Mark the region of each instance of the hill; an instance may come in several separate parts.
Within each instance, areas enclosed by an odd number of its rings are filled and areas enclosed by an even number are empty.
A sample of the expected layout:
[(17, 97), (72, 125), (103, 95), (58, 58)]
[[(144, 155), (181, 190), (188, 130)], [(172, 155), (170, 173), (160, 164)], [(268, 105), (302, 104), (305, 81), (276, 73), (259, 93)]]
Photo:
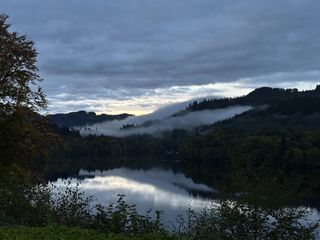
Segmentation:
[(239, 97), (231, 98), (210, 99), (206, 99), (200, 102), (195, 101), (186, 108), (186, 111), (199, 111), (207, 109), (214, 109), (223, 108), (236, 105), (255, 106), (253, 107), (262, 106), (268, 106), (268, 114), (282, 114), (286, 115), (303, 114), (311, 114), (316, 112), (320, 112), (320, 84), (313, 90), (303, 91), (299, 91), (296, 89), (287, 89), (264, 87), (256, 89), (247, 95)]
[(126, 113), (117, 115), (112, 115), (104, 114), (98, 115), (93, 112), (79, 111), (78, 112), (74, 112), (63, 114), (65, 113), (53, 114), (48, 116), (48, 119), (52, 122), (60, 127), (69, 127), (82, 126), (89, 125), (106, 121), (118, 120), (122, 120), (133, 115), (127, 114)]

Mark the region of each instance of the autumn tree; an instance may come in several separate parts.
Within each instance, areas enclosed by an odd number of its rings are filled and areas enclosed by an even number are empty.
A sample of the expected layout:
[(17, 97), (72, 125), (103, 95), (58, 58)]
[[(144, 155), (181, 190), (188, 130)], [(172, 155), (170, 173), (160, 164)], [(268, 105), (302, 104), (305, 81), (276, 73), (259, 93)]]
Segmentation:
[(44, 94), (40, 86), (38, 85), (41, 80), (38, 74), (38, 69), (36, 65), (37, 59), (37, 53), (33, 41), (29, 40), (25, 35), (21, 35), (15, 32), (10, 32), (10, 24), (7, 24), (8, 16), (3, 14), (0, 17), (0, 146), (1, 150), (0, 157), (1, 163), (11, 163), (18, 158), (23, 158), (25, 154), (30, 158), (39, 150), (30, 145), (37, 142), (41, 142), (41, 138), (39, 138), (32, 143), (31, 138), (40, 137), (39, 133), (47, 133), (43, 128), (44, 126), (36, 112), (40, 110), (44, 110), (47, 106), (47, 102)]
[[(38, 112), (46, 109), (47, 103), (45, 96), (39, 85), (41, 79), (38, 74), (37, 61), (37, 53), (33, 42), (25, 36), (10, 30), (10, 24), (7, 23), (8, 16), (3, 14), (0, 17), (0, 223), (8, 223), (21, 216), (21, 212), (27, 213), (27, 209), (30, 208), (30, 198), (34, 185), (40, 181), (43, 167), (42, 163), (45, 156), (48, 151), (54, 144), (56, 137), (47, 121)], [(30, 212), (35, 211), (31, 209)]]
[(7, 22), (8, 16), (2, 14), (0, 17), (0, 115), (2, 118), (12, 113), (20, 108), (27, 108), (33, 111), (43, 109), (48, 105), (43, 92), (38, 84), (41, 80), (38, 74), (38, 69), (36, 65), (37, 59), (37, 53), (34, 46), (35, 44), (24, 35), (19, 35), (18, 33), (9, 31), (10, 26)]

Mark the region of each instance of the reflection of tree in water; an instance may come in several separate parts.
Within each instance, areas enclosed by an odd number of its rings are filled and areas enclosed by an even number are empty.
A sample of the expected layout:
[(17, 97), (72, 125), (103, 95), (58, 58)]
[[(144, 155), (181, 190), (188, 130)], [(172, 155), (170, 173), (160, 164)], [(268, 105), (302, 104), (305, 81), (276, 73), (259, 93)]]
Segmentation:
[(205, 209), (200, 214), (190, 209), (188, 213), (187, 221), (181, 221), (180, 228), (179, 230), (187, 232), (194, 239), (232, 239), (236, 240), (241, 239), (252, 239), (256, 240), (275, 239), (288, 239), (292, 240), (309, 239), (315, 239), (315, 233), (319, 223), (307, 221), (308, 212), (305, 208), (293, 209), (283, 209), (285, 208), (276, 209), (259, 207), (245, 203), (241, 201), (221, 201), (219, 205), (214, 205)]
[(291, 179), (279, 169), (275, 169), (272, 165), (265, 164), (252, 166), (253, 162), (243, 157), (241, 162), (234, 162), (228, 184), (228, 189), (238, 189), (238, 195), (231, 192), (227, 197), (231, 200), (221, 199), (216, 201), (215, 203), (199, 212), (189, 209), (187, 219), (180, 219), (180, 230), (188, 233), (194, 239), (253, 239), (257, 240), (272, 239), (288, 239), (292, 240), (309, 239), (316, 239), (319, 231), (319, 217), (312, 219), (310, 217), (312, 210), (306, 207), (286, 207), (295, 195), (297, 187), (300, 183), (297, 179)]
[[(187, 150), (195, 156), (198, 154), (199, 158), (196, 162), (189, 161), (186, 170), (194, 178), (207, 180), (212, 179), (219, 180), (219, 174), (224, 171), (225, 175), (218, 183), (219, 188), (226, 192), (227, 198), (220, 199), (219, 204), (215, 204), (199, 213), (189, 209), (189, 216), (181, 227), (196, 239), (314, 239), (319, 226), (319, 219), (310, 219), (311, 210), (306, 207), (290, 207), (297, 200), (305, 180), (299, 170), (288, 171), (288, 161), (282, 161), (277, 154), (282, 151), (281, 146), (283, 142), (279, 144), (272, 139), (264, 136), (247, 137), (240, 140), (233, 137), (220, 141), (212, 135), (211, 139), (200, 137), (193, 142)], [(213, 153), (220, 153), (220, 159), (225, 158), (222, 163), (226, 163), (226, 155), (230, 159), (228, 169), (223, 170), (224, 166), (219, 164), (219, 159), (215, 159), (217, 165), (211, 165), (209, 160), (218, 155)], [(229, 139), (231, 146), (218, 144), (228, 144)], [(222, 147), (227, 151), (223, 154)], [(227, 134), (222, 137), (229, 138)], [(210, 145), (209, 140), (215, 144)], [(217, 132), (217, 137), (221, 137)], [(201, 176), (203, 172), (207, 173)]]
[(194, 215), (193, 232), (203, 236), (211, 236), (209, 232), (221, 234), (229, 239), (312, 239), (319, 226), (319, 220), (313, 221), (309, 219), (310, 209), (303, 207), (285, 207), (290, 203), (297, 193), (298, 186), (300, 185), (299, 178), (290, 178), (287, 174), (270, 162), (266, 161), (257, 163), (251, 157), (250, 153), (239, 160), (233, 162), (232, 171), (230, 180), (233, 189), (238, 189), (239, 193), (235, 201), (222, 200), (219, 205), (205, 210), (200, 214)]

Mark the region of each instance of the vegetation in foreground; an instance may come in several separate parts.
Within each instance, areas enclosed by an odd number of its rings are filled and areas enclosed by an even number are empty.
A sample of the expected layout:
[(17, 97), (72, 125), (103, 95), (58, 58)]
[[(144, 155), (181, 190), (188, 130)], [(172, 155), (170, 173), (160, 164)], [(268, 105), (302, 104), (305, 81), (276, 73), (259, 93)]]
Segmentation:
[(146, 234), (139, 236), (127, 236), (123, 234), (109, 234), (103, 233), (93, 230), (65, 227), (61, 226), (51, 225), (52, 226), (42, 227), (0, 227), (0, 239), (5, 240), (55, 240), (59, 239), (74, 240), (182, 240), (188, 238), (182, 237), (177, 237), (162, 233), (152, 233)]
[[(268, 239), (272, 240), (281, 239), (299, 240), (303, 239), (308, 240), (316, 239), (319, 222), (308, 219), (309, 213), (308, 208), (275, 208), (247, 202), (248, 196), (241, 197), (236, 201), (221, 200), (219, 204), (215, 204), (197, 212), (192, 209), (186, 210), (186, 217), (178, 216), (176, 226), (166, 226), (161, 219), (162, 212), (150, 210), (144, 214), (138, 212), (135, 205), (127, 204), (123, 195), (119, 195), (119, 200), (115, 203), (104, 206), (97, 202), (91, 197), (87, 197), (76, 186), (68, 186), (65, 190), (40, 188), (33, 192), (33, 198), (25, 200), (23, 206), (15, 205), (20, 208), (14, 212), (10, 209), (1, 208), (0, 214), (2, 217), (0, 226), (12, 226), (2, 228), (1, 232), (19, 236), (24, 231), (28, 232), (25, 236), (44, 234), (49, 231), (49, 236), (55, 228), (51, 226), (61, 226), (61, 234), (65, 234), (67, 239), (71, 239), (68, 234), (84, 234), (91, 233), (101, 239), (112, 236), (116, 239), (153, 239), (228, 240), (248, 239), (261, 240)], [(26, 228), (19, 227), (15, 230), (14, 226), (25, 226)], [(21, 198), (14, 203), (21, 204)]]

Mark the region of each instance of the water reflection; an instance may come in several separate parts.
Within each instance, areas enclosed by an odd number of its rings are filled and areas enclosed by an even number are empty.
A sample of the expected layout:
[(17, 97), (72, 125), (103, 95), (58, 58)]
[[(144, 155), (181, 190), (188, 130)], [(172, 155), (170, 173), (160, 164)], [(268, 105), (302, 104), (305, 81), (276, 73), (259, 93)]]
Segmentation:
[[(84, 191), (88, 196), (92, 196), (100, 203), (106, 205), (114, 203), (118, 200), (118, 194), (125, 194), (127, 203), (136, 205), (138, 210), (142, 214), (151, 209), (164, 211), (163, 216), (164, 224), (173, 226), (178, 215), (186, 215), (186, 210), (190, 207), (194, 210), (200, 210), (206, 207), (218, 204), (214, 199), (218, 197), (218, 193), (214, 190), (203, 184), (197, 184), (191, 179), (180, 173), (175, 172), (172, 170), (156, 168), (152, 168), (148, 170), (140, 170), (124, 168), (120, 168), (104, 171), (97, 171), (89, 172), (81, 169), (77, 178), (69, 178), (71, 185), (75, 186), (79, 183), (80, 190)], [(314, 221), (319, 220), (319, 212), (312, 208), (308, 208), (309, 215), (308, 220)], [(58, 181), (51, 183), (59, 188), (66, 188), (66, 180), (58, 179)]]
[[(80, 178), (80, 187), (86, 194), (94, 196), (100, 203), (114, 203), (118, 198), (118, 194), (122, 194), (126, 195), (126, 202), (137, 205), (137, 209), (142, 213), (150, 209), (157, 210), (164, 210), (163, 216), (165, 221), (174, 221), (179, 214), (184, 214), (186, 209), (190, 207), (196, 210), (212, 204), (212, 200), (217, 192), (203, 184), (195, 184), (192, 179), (186, 178), (182, 173), (175, 173), (169, 170), (164, 170), (157, 168), (153, 168), (149, 170), (136, 170), (124, 168), (110, 170), (89, 172), (82, 169), (79, 173), (79, 178), (70, 178), (71, 184), (76, 185)], [(52, 184), (62, 189), (65, 185), (65, 180), (59, 179)]]

